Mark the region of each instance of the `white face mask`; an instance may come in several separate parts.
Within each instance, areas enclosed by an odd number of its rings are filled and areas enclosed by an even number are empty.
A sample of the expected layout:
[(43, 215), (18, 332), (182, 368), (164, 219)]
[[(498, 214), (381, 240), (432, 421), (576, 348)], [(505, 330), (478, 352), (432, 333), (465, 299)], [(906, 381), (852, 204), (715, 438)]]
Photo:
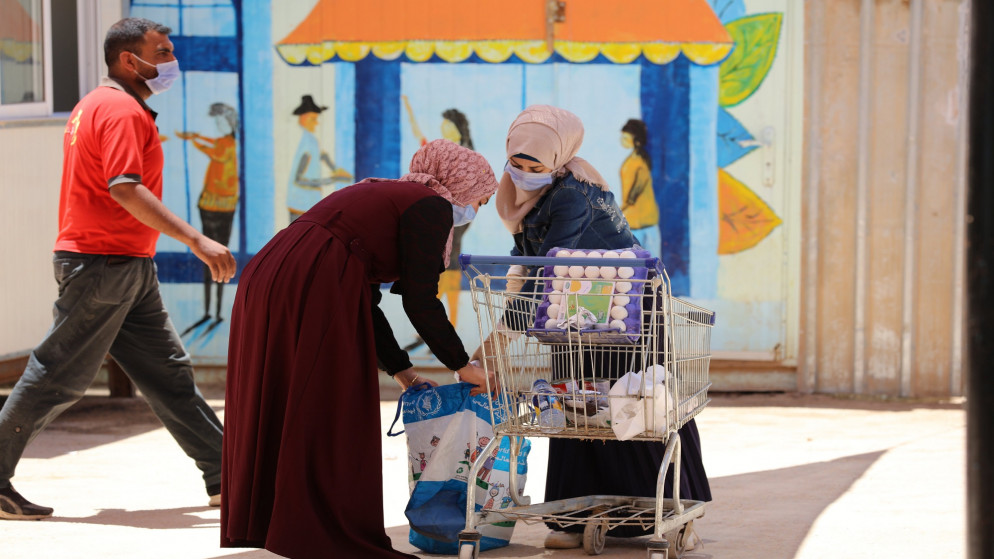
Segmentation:
[(453, 227), (458, 227), (469, 223), (476, 217), (476, 209), (472, 205), (464, 206), (459, 206), (453, 203)]
[(138, 76), (143, 79), (153, 94), (159, 94), (168, 90), (176, 79), (180, 77), (181, 71), (177, 60), (155, 65), (150, 64), (139, 57), (135, 55), (136, 58), (144, 63), (155, 67), (158, 73), (156, 77), (152, 78), (146, 78), (139, 73)]
[(553, 181), (552, 172), (544, 173), (529, 173), (515, 167), (508, 161), (504, 169), (509, 175), (516, 187), (525, 191), (531, 191), (538, 190), (552, 183)]

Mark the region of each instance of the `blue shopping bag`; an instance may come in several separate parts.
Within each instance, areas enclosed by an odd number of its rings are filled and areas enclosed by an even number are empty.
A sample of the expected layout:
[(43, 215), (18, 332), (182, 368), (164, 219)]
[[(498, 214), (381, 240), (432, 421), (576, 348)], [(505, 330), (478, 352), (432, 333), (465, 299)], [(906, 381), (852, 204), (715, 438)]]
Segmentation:
[[(400, 402), (404, 426), (408, 438), (410, 499), (405, 512), (411, 527), (409, 538), (411, 544), (426, 552), (453, 555), (458, 554), (458, 534), (465, 528), (468, 474), (473, 463), (494, 435), (490, 417), (492, 401), (488, 395), (470, 396), (472, 385), (465, 382), (432, 388), (410, 389), (402, 394)], [(509, 475), (510, 440), (505, 438), (485, 461), (473, 482), (477, 484), (475, 509), (501, 509), (514, 504), (509, 492)], [(502, 523), (480, 526), (482, 551), (508, 545), (515, 522)], [(526, 440), (518, 454), (517, 468), (519, 490), (523, 490), (530, 444)], [(502, 406), (494, 405), (494, 416), (498, 423), (504, 421)]]

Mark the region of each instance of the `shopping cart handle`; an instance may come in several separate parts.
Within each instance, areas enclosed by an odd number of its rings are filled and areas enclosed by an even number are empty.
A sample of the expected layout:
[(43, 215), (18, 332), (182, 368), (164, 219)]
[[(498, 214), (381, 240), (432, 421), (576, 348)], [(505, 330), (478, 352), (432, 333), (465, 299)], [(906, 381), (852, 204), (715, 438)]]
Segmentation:
[(581, 257), (574, 258), (550, 257), (502, 256), (460, 254), (459, 259), (461, 267), (464, 271), (471, 265), (521, 265), (525, 267), (567, 265), (592, 266), (631, 267), (642, 267), (662, 270), (662, 264), (658, 258), (616, 258), (612, 259)]

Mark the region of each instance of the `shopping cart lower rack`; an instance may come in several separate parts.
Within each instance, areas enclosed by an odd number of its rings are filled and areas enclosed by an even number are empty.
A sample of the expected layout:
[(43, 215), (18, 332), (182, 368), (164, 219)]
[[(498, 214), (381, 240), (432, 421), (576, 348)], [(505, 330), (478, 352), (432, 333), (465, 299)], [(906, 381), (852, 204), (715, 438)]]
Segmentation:
[[(468, 479), (474, 480), (484, 461), (505, 436), (510, 439), (510, 464), (514, 465), (525, 437), (659, 441), (666, 445), (656, 484), (656, 497), (594, 495), (535, 504), (518, 489), (517, 470), (512, 467), (508, 492), (514, 503), (508, 508), (474, 510), (476, 483), (468, 483), (466, 527), (460, 534), (459, 559), (478, 557), (480, 536), (477, 526), (502, 522), (549, 523), (564, 528), (583, 524), (583, 547), (590, 556), (602, 553), (608, 529), (634, 525), (653, 532), (646, 549), (649, 559), (680, 557), (692, 532), (693, 521), (705, 514), (705, 502), (680, 498), (680, 439), (676, 431), (709, 404), (710, 332), (714, 323), (714, 313), (671, 295), (669, 279), (656, 258), (631, 258), (632, 253), (604, 255), (608, 250), (571, 257), (506, 257), (463, 255), (459, 258), (468, 280), (483, 342), (483, 367), (495, 372), (500, 389), (509, 397), (494, 400), (505, 420), (494, 424), (495, 436), (472, 466)], [(673, 464), (672, 498), (663, 498), (664, 475)], [(507, 276), (508, 266), (523, 266), (528, 272), (521, 278)]]

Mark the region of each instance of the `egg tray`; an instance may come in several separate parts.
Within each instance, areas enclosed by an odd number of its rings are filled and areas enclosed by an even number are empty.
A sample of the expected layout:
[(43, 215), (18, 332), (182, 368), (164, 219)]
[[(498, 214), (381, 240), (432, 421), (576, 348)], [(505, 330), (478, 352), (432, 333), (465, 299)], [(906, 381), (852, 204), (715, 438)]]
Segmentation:
[[(548, 256), (563, 259), (563, 265), (546, 265), (542, 271), (545, 278), (542, 300), (536, 309), (534, 326), (528, 329), (528, 334), (543, 343), (558, 344), (576, 342), (598, 345), (617, 344), (632, 344), (638, 342), (642, 325), (642, 296), (649, 269), (645, 267), (626, 267), (625, 278), (618, 275), (624, 269), (608, 264), (613, 258), (651, 258), (650, 252), (640, 247), (612, 250), (576, 250), (556, 248), (549, 251)], [(589, 288), (593, 285), (604, 288), (606, 283), (612, 287), (612, 295), (603, 294), (587, 295), (598, 308), (597, 323), (583, 328), (554, 326), (563, 314), (550, 315), (549, 310), (573, 295), (563, 293), (566, 286), (572, 286), (566, 282), (580, 282), (580, 289)], [(581, 277), (577, 266), (569, 267), (569, 259), (575, 255), (590, 258), (602, 258), (605, 262), (604, 266), (586, 266)], [(618, 295), (627, 297), (626, 304), (616, 304)], [(612, 318), (612, 312), (617, 316), (624, 314), (624, 318)], [(618, 307), (624, 309), (624, 313), (614, 309)]]

